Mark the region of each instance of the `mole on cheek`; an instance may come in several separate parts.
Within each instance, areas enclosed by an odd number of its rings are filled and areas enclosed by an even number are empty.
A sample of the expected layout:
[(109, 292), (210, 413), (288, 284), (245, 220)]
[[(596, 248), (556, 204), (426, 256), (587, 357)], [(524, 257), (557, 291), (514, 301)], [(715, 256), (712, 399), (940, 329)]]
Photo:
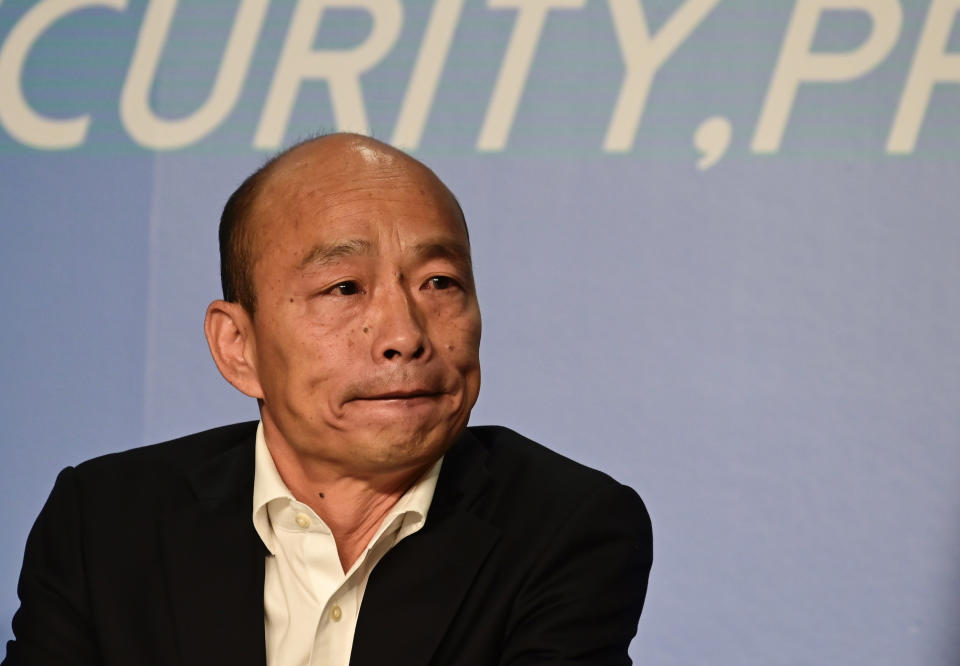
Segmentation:
[(363, 333), (367, 333), (369, 332), (369, 328), (366, 326), (365, 325), (362, 329)]

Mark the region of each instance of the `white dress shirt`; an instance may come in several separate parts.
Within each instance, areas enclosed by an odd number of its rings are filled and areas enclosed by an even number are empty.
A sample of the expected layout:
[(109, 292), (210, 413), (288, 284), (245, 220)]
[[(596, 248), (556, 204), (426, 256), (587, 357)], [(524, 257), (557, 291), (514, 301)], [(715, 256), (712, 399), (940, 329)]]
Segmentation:
[(387, 515), (361, 555), (348, 572), (343, 571), (335, 542), (330, 530), (311, 508), (295, 499), (282, 480), (267, 447), (261, 422), (256, 435), (253, 524), (270, 554), (265, 561), (264, 594), (264, 625), (268, 666), (348, 666), (360, 605), (370, 573), (382, 556), (399, 541), (420, 529), (425, 522), (435, 489), (442, 459), (403, 495)]

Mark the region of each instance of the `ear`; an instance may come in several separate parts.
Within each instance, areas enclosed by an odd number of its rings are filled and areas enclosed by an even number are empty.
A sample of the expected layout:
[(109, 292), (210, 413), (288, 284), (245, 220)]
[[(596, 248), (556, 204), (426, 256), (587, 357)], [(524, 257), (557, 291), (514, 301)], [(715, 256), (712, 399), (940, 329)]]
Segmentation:
[(242, 305), (217, 299), (208, 306), (204, 323), (204, 331), (212, 357), (220, 372), (226, 380), (241, 392), (253, 398), (262, 399), (263, 395), (256, 367), (255, 341), (253, 333), (251, 317)]

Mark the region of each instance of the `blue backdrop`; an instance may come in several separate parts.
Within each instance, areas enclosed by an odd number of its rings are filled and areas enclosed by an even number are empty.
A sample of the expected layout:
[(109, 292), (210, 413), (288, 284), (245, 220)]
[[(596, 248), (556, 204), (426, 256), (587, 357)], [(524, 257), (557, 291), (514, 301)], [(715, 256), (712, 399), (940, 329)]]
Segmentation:
[(355, 129), (405, 147), (434, 168), (459, 196), (470, 224), (484, 324), (484, 384), (472, 423), (503, 423), (637, 487), (654, 517), (655, 559), (647, 605), (631, 654), (643, 665), (838, 664), (955, 666), (960, 659), (960, 230), (957, 218), (960, 135), (960, 0), (41, 0), (0, 0), (0, 406), (5, 509), (0, 517), (0, 616), (12, 616), (24, 539), (60, 468), (94, 456), (257, 415), (254, 405), (223, 382), (208, 356), (201, 327), (205, 305), (219, 294), (216, 229), (220, 208), (237, 183), (275, 150), (316, 130)]

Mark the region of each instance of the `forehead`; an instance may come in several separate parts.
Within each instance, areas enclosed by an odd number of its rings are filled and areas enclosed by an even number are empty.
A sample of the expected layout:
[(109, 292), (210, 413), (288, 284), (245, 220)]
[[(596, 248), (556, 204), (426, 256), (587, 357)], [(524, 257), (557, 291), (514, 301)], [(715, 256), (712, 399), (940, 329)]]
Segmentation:
[(452, 194), (426, 167), (406, 156), (358, 146), (345, 151), (317, 155), (317, 151), (294, 152), (277, 165), (263, 186), (253, 207), (252, 217), (255, 221), (257, 243), (262, 251), (287, 249), (295, 250), (297, 246), (335, 240), (365, 240), (377, 249), (385, 245), (404, 247), (430, 237), (439, 242), (448, 237), (452, 242), (466, 243), (466, 229), (460, 210)]

